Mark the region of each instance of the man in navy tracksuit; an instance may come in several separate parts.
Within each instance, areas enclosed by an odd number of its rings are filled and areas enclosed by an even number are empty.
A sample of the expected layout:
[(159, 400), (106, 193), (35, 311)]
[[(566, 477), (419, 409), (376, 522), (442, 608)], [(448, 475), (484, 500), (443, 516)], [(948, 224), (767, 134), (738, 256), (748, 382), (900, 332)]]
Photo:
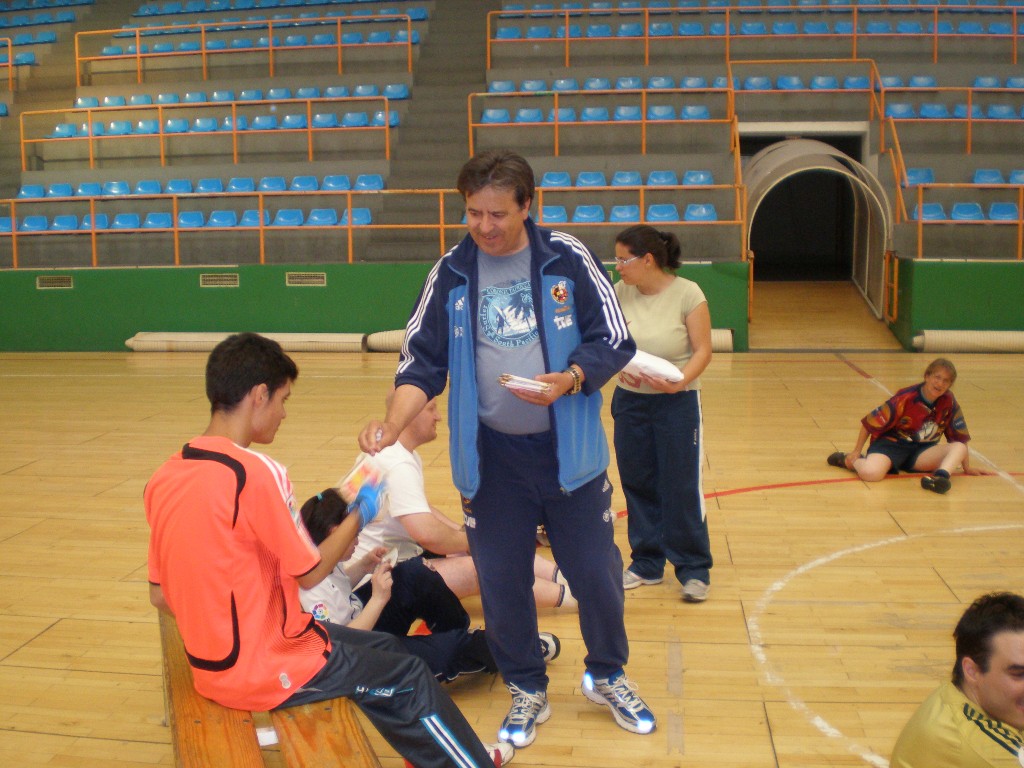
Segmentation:
[(371, 454), (392, 443), (428, 400), (442, 393), (450, 377), (449, 416), (451, 462), (454, 482), (461, 493), (469, 543), (478, 571), (489, 644), (512, 697), (512, 706), (498, 733), (501, 739), (522, 748), (535, 740), (535, 726), (549, 718), (546, 668), (536, 642), (537, 618), (532, 591), (536, 528), (544, 524), (555, 557), (579, 603), (580, 626), (588, 650), (582, 691), (589, 700), (608, 706), (619, 726), (636, 733), (650, 733), (656, 720), (622, 670), (628, 658), (620, 553), (614, 542), (610, 484), (606, 474), (609, 452), (601, 420), (601, 387), (632, 358), (635, 348), (605, 270), (582, 243), (569, 235), (537, 227), (528, 215), (534, 192), (534, 173), (522, 156), (506, 151), (477, 154), (461, 170), (457, 186), (465, 200), (468, 235), (433, 267), (409, 320), (396, 378), (396, 392), (384, 421), (371, 421), (359, 436), (360, 448)]

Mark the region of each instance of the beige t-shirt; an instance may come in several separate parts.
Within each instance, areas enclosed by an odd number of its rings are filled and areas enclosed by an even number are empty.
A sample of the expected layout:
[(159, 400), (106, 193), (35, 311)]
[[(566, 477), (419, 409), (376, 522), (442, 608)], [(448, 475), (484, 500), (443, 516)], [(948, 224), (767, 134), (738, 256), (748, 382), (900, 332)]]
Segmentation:
[[(636, 286), (628, 285), (620, 280), (614, 286), (631, 334), (635, 341), (638, 349), (665, 359), (682, 369), (692, 355), (692, 348), (685, 323), (686, 317), (707, 300), (697, 283), (678, 276), (662, 291), (653, 295), (643, 295)], [(620, 372), (617, 385), (629, 391), (650, 394), (657, 392), (631, 375)], [(699, 389), (701, 385), (699, 378), (687, 382), (687, 389)]]

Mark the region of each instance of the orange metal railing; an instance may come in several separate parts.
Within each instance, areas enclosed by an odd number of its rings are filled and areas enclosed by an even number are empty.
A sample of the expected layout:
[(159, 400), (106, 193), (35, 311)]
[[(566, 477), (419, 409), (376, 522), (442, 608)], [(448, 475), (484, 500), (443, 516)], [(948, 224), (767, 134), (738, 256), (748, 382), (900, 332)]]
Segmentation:
[[(344, 73), (344, 52), (355, 49), (392, 48), (404, 52), (406, 72), (411, 72), (413, 61), (413, 41), (412, 18), (407, 14), (378, 14), (374, 15), (239, 21), (230, 23), (230, 32), (225, 31), (225, 22), (198, 22), (185, 25), (150, 26), (133, 30), (117, 29), (81, 31), (75, 34), (76, 85), (82, 86), (93, 62), (134, 62), (137, 83), (143, 83), (147, 62), (174, 60), (184, 63), (197, 58), (202, 80), (209, 80), (209, 67), (211, 58), (221, 61), (237, 55), (265, 54), (267, 58), (267, 76), (274, 77), (276, 59), (282, 52), (307, 51), (335, 51), (336, 73)], [(373, 22), (404, 22), (406, 39), (398, 41), (342, 43), (342, 28), (353, 23), (365, 24)], [(333, 30), (335, 35), (334, 44), (312, 45), (283, 45), (275, 41), (275, 31), (305, 29), (310, 28), (325, 32)], [(162, 32), (169, 34), (199, 34), (199, 50), (149, 51), (145, 45), (151, 36)], [(226, 34), (245, 30), (267, 32), (267, 45), (242, 48), (209, 47), (209, 42)], [(102, 46), (112, 37), (135, 46), (132, 52), (110, 55), (102, 55)]]
[[(90, 107), (61, 110), (39, 110), (23, 112), (20, 117), (22, 171), (29, 171), (31, 150), (49, 145), (83, 143), (87, 146), (89, 168), (96, 167), (97, 148), (105, 142), (126, 141), (157, 141), (160, 165), (164, 166), (168, 163), (167, 141), (204, 137), (231, 137), (230, 152), (234, 165), (240, 162), (239, 138), (246, 135), (261, 136), (297, 135), (305, 137), (307, 161), (316, 160), (314, 136), (332, 134), (339, 136), (353, 132), (379, 132), (382, 138), (382, 157), (390, 159), (390, 100), (383, 96), (362, 97), (329, 97), (142, 105), (136, 106)], [(95, 121), (114, 114), (130, 116), (129, 123), (147, 119), (157, 119), (157, 133), (135, 133), (111, 135), (95, 134), (91, 128), (86, 134), (69, 137), (55, 137), (51, 135), (35, 135), (43, 131), (53, 132), (56, 123), (83, 123), (91, 127)], [(382, 124), (359, 127), (316, 127), (313, 123), (315, 108), (321, 105), (355, 105), (368, 103), (381, 106)], [(266, 130), (238, 129), (239, 112), (263, 106), (275, 111), (288, 104), (298, 105), (304, 111), (306, 126), (302, 128), (278, 128)], [(177, 114), (187, 114), (189, 123), (199, 115), (215, 115), (219, 127), (223, 118), (230, 117), (230, 127), (209, 131), (166, 132), (166, 120)]]
[(13, 93), (15, 90), (15, 72), (13, 42), (11, 38), (4, 37), (0, 37), (0, 54), (6, 54), (6, 59), (0, 65), (0, 70), (6, 69), (6, 77), (4, 79), (7, 84), (7, 89)]

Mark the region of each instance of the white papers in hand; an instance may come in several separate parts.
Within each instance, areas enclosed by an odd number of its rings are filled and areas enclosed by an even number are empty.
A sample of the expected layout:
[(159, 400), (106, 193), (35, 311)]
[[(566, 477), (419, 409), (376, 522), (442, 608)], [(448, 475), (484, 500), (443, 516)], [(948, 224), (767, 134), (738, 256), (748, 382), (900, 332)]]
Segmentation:
[(624, 372), (634, 375), (646, 374), (658, 378), (662, 378), (672, 382), (677, 382), (683, 379), (682, 371), (670, 362), (664, 359), (637, 349), (634, 358), (623, 368)]

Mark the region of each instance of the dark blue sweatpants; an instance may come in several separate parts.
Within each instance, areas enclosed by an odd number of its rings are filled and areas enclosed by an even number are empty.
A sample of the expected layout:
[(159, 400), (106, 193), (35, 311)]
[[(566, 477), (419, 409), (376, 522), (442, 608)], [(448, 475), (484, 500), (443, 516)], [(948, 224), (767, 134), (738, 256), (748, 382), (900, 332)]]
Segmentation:
[(628, 658), (628, 643), (625, 630), (621, 555), (614, 541), (614, 516), (610, 507), (612, 489), (605, 472), (573, 492), (562, 491), (557, 478), (557, 460), (551, 433), (520, 436), (500, 433), (480, 425), (481, 484), (473, 500), (463, 499), (469, 543), (478, 572), (488, 641), (504, 680), (529, 692), (546, 691), (548, 679), (536, 637), (538, 631), (536, 607), (532, 590), (537, 526), (543, 524), (550, 540), (552, 553), (579, 604), (579, 617), (582, 636), (588, 652), (584, 662), (595, 678), (607, 677), (622, 669)]

